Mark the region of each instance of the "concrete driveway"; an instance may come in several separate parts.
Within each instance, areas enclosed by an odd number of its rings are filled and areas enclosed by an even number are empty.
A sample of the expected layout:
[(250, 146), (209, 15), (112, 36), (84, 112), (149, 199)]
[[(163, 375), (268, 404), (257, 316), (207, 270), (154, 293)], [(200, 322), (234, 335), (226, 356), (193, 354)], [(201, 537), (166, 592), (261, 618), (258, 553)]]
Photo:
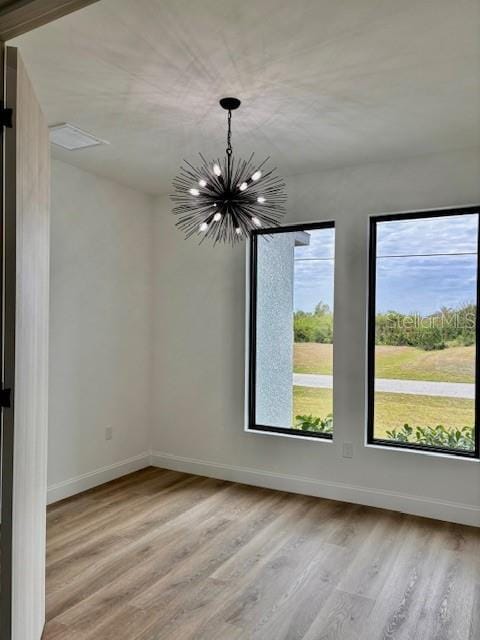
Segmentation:
[[(470, 383), (436, 382), (377, 378), (375, 381), (375, 390), (381, 392), (420, 395), (473, 399), (475, 398), (475, 385)], [(303, 374), (293, 373), (293, 382), (294, 386), (300, 386), (322, 388), (332, 388), (333, 384), (333, 377), (330, 375), (308, 374)]]

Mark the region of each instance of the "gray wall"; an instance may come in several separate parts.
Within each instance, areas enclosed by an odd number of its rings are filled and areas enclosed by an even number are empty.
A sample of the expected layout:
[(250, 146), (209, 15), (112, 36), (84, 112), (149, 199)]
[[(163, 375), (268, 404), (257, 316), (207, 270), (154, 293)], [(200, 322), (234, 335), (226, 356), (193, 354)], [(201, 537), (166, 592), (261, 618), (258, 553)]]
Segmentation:
[[(288, 179), (290, 221), (336, 220), (334, 400), (335, 431), (334, 444), (244, 433), (245, 248), (197, 246), (193, 241), (186, 242), (174, 228), (169, 199), (157, 199), (154, 226), (154, 352), (153, 435), (154, 461), (158, 464), (241, 479), (394, 508), (480, 524), (480, 465), (475, 462), (405, 451), (382, 450), (364, 446), (365, 420), (366, 318), (369, 214), (415, 209), (442, 207), (480, 202), (480, 152), (474, 149), (328, 171), (320, 174), (298, 176)], [(349, 460), (342, 457), (342, 442), (353, 442), (355, 456)]]

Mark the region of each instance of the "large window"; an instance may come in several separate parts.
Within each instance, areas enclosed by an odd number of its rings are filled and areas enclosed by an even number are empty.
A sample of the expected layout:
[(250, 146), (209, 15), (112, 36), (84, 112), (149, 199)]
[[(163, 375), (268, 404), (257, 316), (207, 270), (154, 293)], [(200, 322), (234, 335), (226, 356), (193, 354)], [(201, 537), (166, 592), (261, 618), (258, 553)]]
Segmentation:
[(477, 334), (478, 326), (477, 304), (478, 284), (479, 209), (466, 208), (455, 210), (376, 217), (371, 220), (370, 237), (369, 359), (368, 442), (377, 444), (438, 451), (473, 457), (479, 454), (476, 403), (478, 360)]
[(333, 350), (333, 310), (334, 224), (330, 222), (255, 231), (252, 236), (251, 249), (251, 288), (249, 422), (249, 429), (331, 439), (333, 428), (332, 376)]

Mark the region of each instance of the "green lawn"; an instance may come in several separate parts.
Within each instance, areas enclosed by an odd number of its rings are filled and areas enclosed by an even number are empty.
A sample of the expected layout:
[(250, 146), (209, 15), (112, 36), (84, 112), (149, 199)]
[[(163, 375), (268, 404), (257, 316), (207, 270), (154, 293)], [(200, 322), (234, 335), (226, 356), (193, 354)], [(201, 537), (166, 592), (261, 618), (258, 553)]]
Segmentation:
[(294, 421), (296, 415), (312, 415), (324, 418), (333, 411), (333, 395), (331, 389), (325, 389), (309, 387), (294, 386), (294, 395), (293, 400), (294, 406), (293, 413)]
[(301, 373), (332, 374), (333, 368), (333, 345), (329, 344), (309, 343), (294, 343), (294, 373)]
[[(385, 430), (403, 426), (404, 422), (413, 427), (420, 426), (435, 426), (442, 423), (445, 427), (457, 427), (474, 426), (474, 400), (454, 398), (377, 392), (375, 396), (375, 437), (381, 437), (385, 434)], [(397, 416), (401, 417), (400, 421)]]
[[(474, 382), (475, 354), (475, 347), (452, 346), (440, 351), (426, 351), (414, 347), (376, 346), (376, 376), (382, 378), (418, 380), (453, 382)], [(331, 374), (333, 367), (333, 349), (331, 344), (305, 343), (295, 343), (294, 348), (294, 372), (301, 373)]]
[[(463, 347), (452, 346), (440, 351), (426, 351), (412, 347), (378, 346), (376, 350), (376, 376), (381, 378), (474, 383), (475, 346)], [(445, 427), (457, 427), (472, 426), (474, 422), (474, 401), (468, 399), (376, 392), (375, 435), (379, 438), (386, 437), (386, 430), (402, 427), (405, 422), (413, 427), (418, 426), (435, 426), (442, 423)], [(300, 373), (332, 374), (333, 345), (313, 343), (296, 343), (294, 347), (294, 372)], [(323, 418), (332, 412), (332, 390), (308, 387), (294, 386), (294, 416), (307, 414)]]
[[(413, 426), (435, 426), (440, 423), (448, 427), (455, 427), (472, 426), (474, 421), (474, 400), (440, 397), (387, 393), (377, 392), (376, 397), (376, 437), (380, 438), (385, 436), (385, 430), (396, 427), (400, 427), (406, 422)], [(324, 417), (332, 412), (332, 390), (307, 387), (294, 386), (294, 416), (298, 415), (311, 414), (315, 416)], [(394, 417), (401, 414), (401, 422)]]

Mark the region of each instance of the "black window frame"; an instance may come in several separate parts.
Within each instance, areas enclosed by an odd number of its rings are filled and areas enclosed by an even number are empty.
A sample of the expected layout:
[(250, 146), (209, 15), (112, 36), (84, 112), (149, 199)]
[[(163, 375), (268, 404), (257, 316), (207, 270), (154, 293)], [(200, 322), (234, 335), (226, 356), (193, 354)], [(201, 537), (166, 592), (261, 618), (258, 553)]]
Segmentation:
[[(367, 444), (371, 445), (396, 449), (420, 451), (445, 454), (458, 457), (479, 459), (480, 455), (480, 400), (479, 396), (480, 374), (480, 229), (480, 205), (464, 207), (378, 215), (370, 216), (369, 241), (368, 311), (367, 360)], [(376, 322), (376, 276), (377, 254), (377, 224), (382, 222), (465, 215), (477, 214), (479, 219), (477, 239), (477, 278), (476, 289), (477, 299), (476, 309), (475, 376), (474, 437), (475, 445), (473, 451), (458, 450), (447, 448), (435, 447), (412, 443), (405, 443), (375, 438), (374, 434), (375, 384), (375, 344)]]
[[(333, 441), (333, 434), (305, 431), (288, 427), (280, 427), (256, 424), (256, 357), (257, 335), (256, 331), (257, 325), (257, 270), (258, 236), (270, 236), (275, 234), (297, 232), (330, 228), (335, 229), (335, 220), (325, 221), (287, 225), (271, 228), (261, 228), (253, 230), (250, 235), (249, 246), (250, 250), (249, 271), (250, 280), (249, 303), (249, 338), (248, 361), (249, 368), (248, 377), (248, 418), (247, 431), (253, 431), (286, 435), (302, 438), (312, 438), (327, 441)], [(334, 270), (335, 268), (335, 256), (334, 258)]]

